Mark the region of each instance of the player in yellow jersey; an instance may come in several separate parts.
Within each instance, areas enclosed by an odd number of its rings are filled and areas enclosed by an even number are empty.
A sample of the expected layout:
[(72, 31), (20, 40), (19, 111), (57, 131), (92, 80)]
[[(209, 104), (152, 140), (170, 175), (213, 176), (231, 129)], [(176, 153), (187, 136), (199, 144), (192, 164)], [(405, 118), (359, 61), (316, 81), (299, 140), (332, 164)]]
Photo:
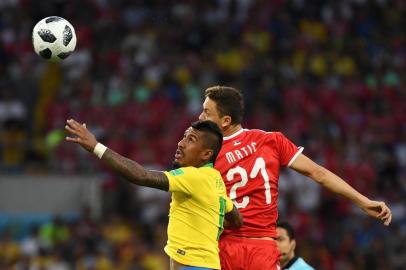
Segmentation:
[(77, 143), (90, 152), (94, 153), (112, 169), (119, 173), (132, 183), (172, 192), (172, 200), (170, 209), (168, 229), (168, 240), (165, 250), (170, 258), (170, 270), (177, 270), (220, 269), (220, 265), (218, 245), (218, 239), (223, 229), (223, 222), (225, 218), (228, 225), (232, 227), (241, 226), (242, 222), (240, 214), (226, 194), (226, 190), (220, 174), (213, 166), (222, 144), (222, 134), (216, 123), (209, 121), (196, 121), (191, 127), (187, 129), (179, 143), (175, 154), (174, 165), (176, 169), (165, 172), (147, 170), (135, 162), (122, 156), (98, 142), (93, 134), (87, 129), (85, 124), (81, 124), (72, 119), (66, 121), (65, 129), (71, 136), (65, 137), (67, 141)]

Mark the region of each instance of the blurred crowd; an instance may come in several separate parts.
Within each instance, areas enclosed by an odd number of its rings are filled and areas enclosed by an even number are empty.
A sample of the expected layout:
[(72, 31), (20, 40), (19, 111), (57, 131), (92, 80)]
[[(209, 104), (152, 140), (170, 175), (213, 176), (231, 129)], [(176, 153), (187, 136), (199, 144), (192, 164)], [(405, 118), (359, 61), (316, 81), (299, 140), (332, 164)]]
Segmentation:
[[(86, 123), (102, 142), (118, 152), (151, 168), (166, 169), (170, 167), (177, 141), (191, 121), (196, 120), (201, 110), (203, 89), (213, 85), (226, 84), (243, 90), (246, 102), (245, 127), (281, 131), (297, 144), (305, 147), (304, 153), (342, 177), (359, 191), (370, 197), (387, 201), (394, 214), (393, 224), (388, 228), (358, 212), (351, 204), (289, 171), (283, 171), (280, 183), (280, 214), (283, 219), (289, 220), (298, 232), (298, 253), (317, 269), (404, 269), (406, 262), (406, 50), (405, 20), (406, 2), (401, 0), (345, 0), (341, 1), (271, 0), (211, 0), (207, 1), (127, 0), (53, 0), (45, 1), (23, 0), (2, 0), (0, 6), (0, 174), (99, 174), (108, 193), (120, 192), (119, 179), (106, 170), (93, 157), (76, 147), (63, 142), (65, 120), (71, 117)], [(164, 228), (154, 226), (143, 241), (130, 235), (143, 235), (142, 218), (135, 208), (119, 212), (121, 218), (130, 225), (122, 252), (131, 258), (120, 258), (121, 248), (103, 231), (115, 220), (110, 217), (124, 204), (110, 199), (108, 211), (104, 214), (107, 223), (94, 222), (95, 230), (88, 230), (91, 236), (76, 235), (76, 224), (68, 226), (63, 249), (46, 247), (33, 254), (24, 253), (24, 241), (4, 229), (0, 245), (21, 244), (21, 252), (10, 261), (4, 249), (0, 248), (0, 267), (17, 261), (17, 269), (27, 269), (22, 265), (31, 261), (33, 269), (39, 269), (34, 262), (42, 259), (41, 251), (54, 261), (63, 260), (78, 269), (161, 269), (143, 265), (145, 254), (161, 258), (163, 243), (154, 234), (164, 235)], [(34, 54), (31, 43), (31, 30), (37, 21), (49, 15), (59, 15), (69, 20), (75, 28), (78, 40), (77, 50), (60, 64), (47, 63)], [(85, 244), (72, 246), (70, 241), (95, 236), (97, 245), (90, 247)], [(159, 200), (163, 205), (157, 210), (160, 221), (152, 224), (164, 224), (167, 200)], [(85, 261), (88, 256), (93, 263), (100, 258), (100, 265), (87, 267)], [(134, 264), (124, 264), (128, 261), (137, 260)]]
[[(82, 215), (72, 220), (65, 220), (58, 216), (41, 224), (34, 223), (29, 226), (19, 226), (15, 224), (2, 231), (0, 239), (0, 269), (37, 270), (67, 270), (71, 269), (86, 270), (90, 269), (101, 270), (164, 270), (168, 269), (168, 260), (162, 251), (162, 247), (166, 242), (166, 224), (161, 223), (149, 224), (138, 222), (132, 222), (116, 213), (111, 213), (102, 221), (96, 222), (92, 219), (87, 209), (83, 209)], [(14, 239), (19, 235), (18, 242)]]

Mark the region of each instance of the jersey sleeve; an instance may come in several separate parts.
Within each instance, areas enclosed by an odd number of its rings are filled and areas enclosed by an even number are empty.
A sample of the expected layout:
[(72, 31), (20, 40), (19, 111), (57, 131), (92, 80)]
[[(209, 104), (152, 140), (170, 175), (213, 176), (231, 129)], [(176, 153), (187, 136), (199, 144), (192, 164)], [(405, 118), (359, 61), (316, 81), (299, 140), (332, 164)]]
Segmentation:
[(231, 199), (227, 196), (225, 194), (225, 197), (223, 195), (224, 200), (225, 199), (226, 205), (225, 209), (225, 213), (228, 213), (232, 211), (233, 209), (234, 204), (233, 203)]
[(192, 194), (198, 187), (195, 186), (200, 182), (195, 179), (199, 177), (199, 175), (196, 168), (190, 167), (184, 167), (173, 170), (164, 172), (167, 177), (168, 177), (169, 183), (169, 192), (180, 192), (188, 194)]
[(220, 183), (224, 186), (223, 187), (220, 195), (222, 199), (225, 203), (225, 213), (228, 213), (232, 211), (234, 205), (231, 199), (227, 196), (225, 187), (223, 182)]
[(299, 147), (297, 146), (292, 142), (283, 134), (279, 132), (275, 132), (276, 136), (277, 147), (279, 152), (280, 158), (281, 166), (290, 166), (301, 152), (303, 151), (303, 147)]

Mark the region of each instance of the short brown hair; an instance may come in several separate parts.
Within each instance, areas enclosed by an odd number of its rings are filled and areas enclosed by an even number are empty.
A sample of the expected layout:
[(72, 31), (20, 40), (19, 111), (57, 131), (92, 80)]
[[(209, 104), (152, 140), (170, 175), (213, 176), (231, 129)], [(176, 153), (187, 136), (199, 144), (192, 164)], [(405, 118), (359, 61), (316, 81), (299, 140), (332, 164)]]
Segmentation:
[(215, 86), (205, 89), (205, 97), (210, 99), (216, 102), (217, 107), (220, 117), (227, 115), (231, 117), (231, 123), (235, 125), (236, 124), (241, 124), (243, 119), (244, 107), (243, 97), (241, 92), (237, 89), (232, 87), (224, 86)]

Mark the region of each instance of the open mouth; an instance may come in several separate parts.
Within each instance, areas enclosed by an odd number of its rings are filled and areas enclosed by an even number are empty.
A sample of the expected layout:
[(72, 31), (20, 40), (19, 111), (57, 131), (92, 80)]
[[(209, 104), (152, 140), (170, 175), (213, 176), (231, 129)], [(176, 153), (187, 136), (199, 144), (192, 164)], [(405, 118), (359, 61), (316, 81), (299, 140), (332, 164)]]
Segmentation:
[(178, 159), (184, 156), (183, 152), (179, 149), (177, 149), (175, 153), (175, 159)]

